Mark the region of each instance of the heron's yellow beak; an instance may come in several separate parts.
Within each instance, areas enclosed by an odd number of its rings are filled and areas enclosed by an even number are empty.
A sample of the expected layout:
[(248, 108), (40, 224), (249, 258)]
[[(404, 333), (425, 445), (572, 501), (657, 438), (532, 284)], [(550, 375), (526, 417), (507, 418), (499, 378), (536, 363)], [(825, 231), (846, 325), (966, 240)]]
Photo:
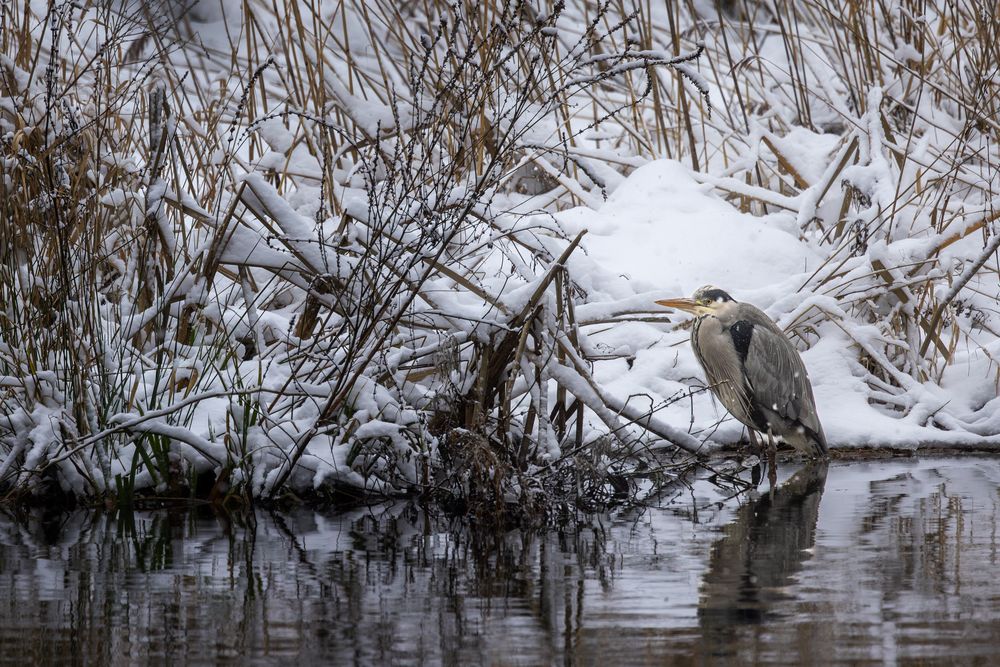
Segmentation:
[(676, 298), (678, 299), (656, 300), (656, 304), (670, 308), (683, 310), (694, 314), (698, 314), (702, 308), (698, 303), (689, 298)]

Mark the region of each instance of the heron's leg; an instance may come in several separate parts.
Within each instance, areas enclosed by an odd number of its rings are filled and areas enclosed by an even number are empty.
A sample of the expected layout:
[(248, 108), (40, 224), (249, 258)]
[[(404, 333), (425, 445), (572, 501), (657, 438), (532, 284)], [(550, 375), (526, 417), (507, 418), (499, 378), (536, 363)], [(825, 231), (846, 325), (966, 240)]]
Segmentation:
[(776, 442), (770, 427), (768, 430), (768, 447), (767, 451), (768, 469), (768, 480), (772, 491), (776, 486), (777, 481), (776, 468)]
[(750, 443), (750, 450), (752, 454), (757, 457), (757, 461), (752, 468), (751, 473), (751, 484), (756, 488), (759, 484), (763, 476), (763, 471), (766, 466), (764, 462), (764, 449), (758, 432), (753, 429), (748, 429)]

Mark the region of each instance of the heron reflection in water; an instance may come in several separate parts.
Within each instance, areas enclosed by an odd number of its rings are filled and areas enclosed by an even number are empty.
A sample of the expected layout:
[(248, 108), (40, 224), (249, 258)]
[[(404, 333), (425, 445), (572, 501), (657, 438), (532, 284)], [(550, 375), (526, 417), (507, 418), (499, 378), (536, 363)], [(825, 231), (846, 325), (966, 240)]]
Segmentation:
[(725, 536), (713, 545), (708, 570), (702, 582), (698, 616), (702, 642), (707, 652), (716, 657), (730, 655), (742, 628), (763, 622), (774, 615), (774, 605), (788, 598), (783, 590), (811, 555), (810, 551), (814, 545), (817, 519), (828, 466), (825, 461), (815, 461), (805, 466), (771, 493), (763, 495), (740, 508), (734, 521), (724, 528)]

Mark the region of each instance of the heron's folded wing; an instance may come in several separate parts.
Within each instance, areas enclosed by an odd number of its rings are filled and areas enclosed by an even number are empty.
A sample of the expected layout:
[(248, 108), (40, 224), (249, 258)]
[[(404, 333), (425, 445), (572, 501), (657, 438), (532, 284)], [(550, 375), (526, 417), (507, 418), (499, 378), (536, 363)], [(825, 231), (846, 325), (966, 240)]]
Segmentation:
[(788, 339), (777, 330), (764, 326), (755, 326), (744, 365), (744, 371), (756, 404), (788, 420), (800, 423), (814, 431), (818, 427), (811, 389), (805, 367), (797, 351)]

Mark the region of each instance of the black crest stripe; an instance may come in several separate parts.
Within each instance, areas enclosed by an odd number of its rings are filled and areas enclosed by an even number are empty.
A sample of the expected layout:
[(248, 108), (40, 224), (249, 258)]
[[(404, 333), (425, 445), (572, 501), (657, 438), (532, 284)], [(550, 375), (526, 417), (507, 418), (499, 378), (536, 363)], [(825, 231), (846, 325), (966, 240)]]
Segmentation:
[(713, 289), (703, 293), (703, 295), (706, 300), (713, 301), (731, 302), (735, 300), (726, 292), (720, 289)]

